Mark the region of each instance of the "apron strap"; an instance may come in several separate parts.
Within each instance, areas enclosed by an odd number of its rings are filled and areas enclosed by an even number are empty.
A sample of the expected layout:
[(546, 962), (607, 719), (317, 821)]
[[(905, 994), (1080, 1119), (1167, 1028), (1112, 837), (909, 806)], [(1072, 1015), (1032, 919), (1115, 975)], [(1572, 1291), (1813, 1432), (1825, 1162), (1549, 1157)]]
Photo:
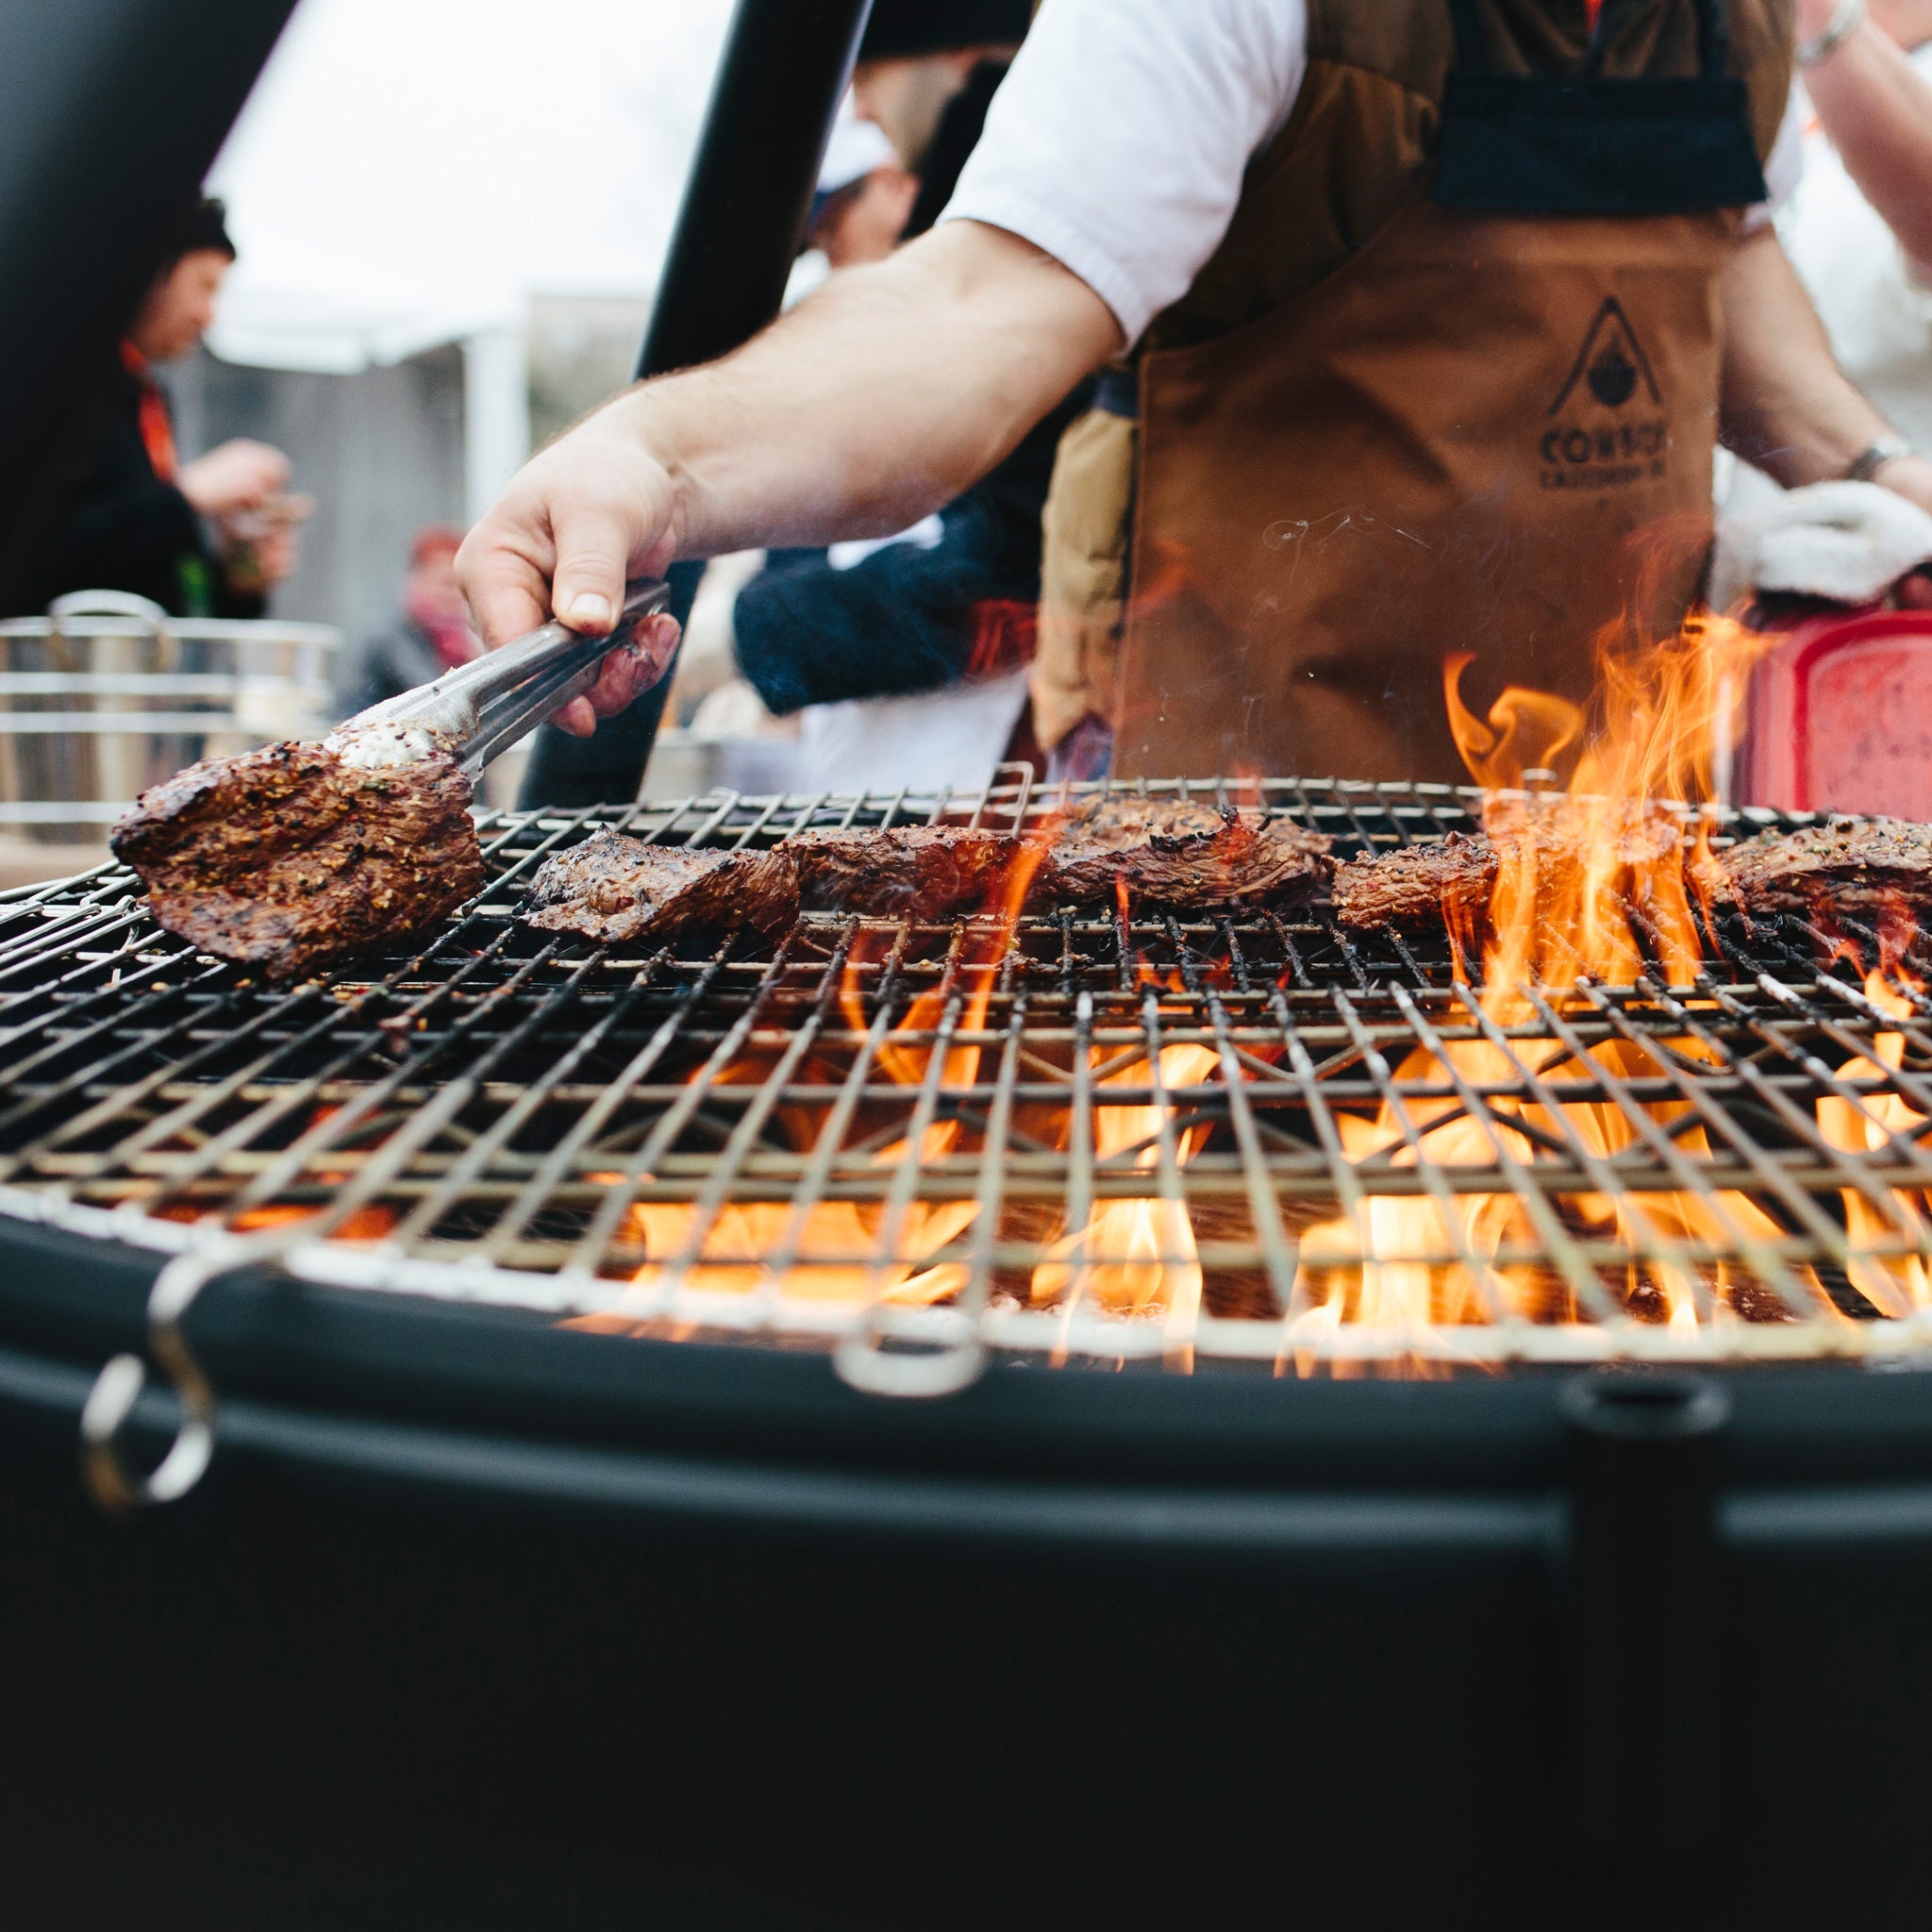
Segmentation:
[[(1707, 76), (1724, 75), (1728, 61), (1728, 23), (1725, 0), (1694, 0), (1697, 14), (1700, 72)], [(1472, 74), (1488, 74), (1490, 67), (1475, 0), (1449, 0), (1459, 69)], [(1591, 45), (1586, 73), (1593, 77), (1600, 71), (1605, 41), (1600, 32)]]

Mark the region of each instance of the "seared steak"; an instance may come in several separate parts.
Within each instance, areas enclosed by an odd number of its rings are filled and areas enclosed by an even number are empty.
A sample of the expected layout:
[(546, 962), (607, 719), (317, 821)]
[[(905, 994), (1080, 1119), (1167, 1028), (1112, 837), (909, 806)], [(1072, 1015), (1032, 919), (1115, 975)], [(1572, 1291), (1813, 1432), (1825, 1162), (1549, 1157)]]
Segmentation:
[(471, 786), (452, 758), (439, 754), (374, 771), (348, 762), (320, 744), (284, 743), (245, 755), (198, 763), (145, 792), (111, 834), (112, 849), (142, 877), (158, 923), (215, 957), (260, 968), (272, 978), (290, 979), (342, 957), (414, 937), (482, 889), (486, 871), (470, 812)]
[(855, 912), (928, 920), (978, 908), (994, 896), (999, 883), (1020, 855), (1019, 842), (1006, 835), (958, 827), (910, 825), (888, 829), (808, 830), (791, 837), (783, 847), (796, 858), (802, 903), (808, 910)]
[(1327, 838), (1259, 812), (1229, 812), (1195, 801), (1106, 797), (1089, 803), (1060, 825), (1036, 883), (1035, 899), (1076, 905), (1113, 896), (1123, 884), (1134, 897), (1182, 908), (1309, 897), (1326, 886), (1333, 871)]
[(1451, 833), (1444, 839), (1349, 860), (1337, 873), (1333, 902), (1343, 925), (1408, 927), (1444, 923), (1465, 935), (1478, 931), (1486, 921), (1504, 859), (1534, 851), (1540, 887), (1550, 883), (1559, 870), (1584, 866), (1594, 855), (1608, 855), (1603, 880), (1614, 891), (1641, 902), (1648, 897), (1646, 880), (1658, 868), (1678, 860), (1686, 841), (1674, 815), (1647, 802), (1557, 796), (1490, 801), (1484, 833)]
[(1835, 821), (1788, 833), (1771, 831), (1718, 854), (1705, 875), (1717, 900), (1737, 905), (1748, 914), (1837, 911), (1853, 916), (1874, 916), (1892, 909), (1921, 910), (1932, 906), (1932, 826), (1886, 818)]
[(1496, 848), (1486, 835), (1452, 833), (1446, 839), (1353, 858), (1338, 868), (1332, 898), (1340, 923), (1352, 927), (1431, 925), (1447, 922), (1466, 930), (1487, 915), (1500, 867)]
[(522, 922), (541, 930), (578, 933), (603, 943), (669, 939), (692, 929), (722, 930), (744, 924), (763, 932), (791, 924), (799, 911), (797, 870), (786, 849), (735, 852), (658, 845), (601, 828), (583, 843), (552, 857), (537, 874), (518, 912)]

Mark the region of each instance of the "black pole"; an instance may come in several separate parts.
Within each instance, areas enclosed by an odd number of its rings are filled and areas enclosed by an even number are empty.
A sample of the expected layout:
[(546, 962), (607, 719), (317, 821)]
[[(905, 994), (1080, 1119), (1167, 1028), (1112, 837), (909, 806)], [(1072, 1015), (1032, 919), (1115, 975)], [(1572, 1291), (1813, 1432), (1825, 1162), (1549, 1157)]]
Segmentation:
[(11, 609), (53, 501), (60, 467), (95, 418), (119, 340), (159, 264), (175, 225), (199, 187), (292, 8), (290, 0), (14, 0), (0, 9), (0, 264), (10, 294), (0, 308), (0, 609)]
[[(850, 79), (873, 0), (739, 0), (637, 366), (640, 380), (716, 359), (747, 341), (776, 316), (803, 237), (830, 128)], [(518, 801), (525, 809), (627, 802), (637, 797), (668, 697), (670, 678), (619, 719), (606, 721), (590, 741), (573, 739), (546, 725), (537, 732)], [(673, 614), (686, 622), (703, 567), (675, 567)]]

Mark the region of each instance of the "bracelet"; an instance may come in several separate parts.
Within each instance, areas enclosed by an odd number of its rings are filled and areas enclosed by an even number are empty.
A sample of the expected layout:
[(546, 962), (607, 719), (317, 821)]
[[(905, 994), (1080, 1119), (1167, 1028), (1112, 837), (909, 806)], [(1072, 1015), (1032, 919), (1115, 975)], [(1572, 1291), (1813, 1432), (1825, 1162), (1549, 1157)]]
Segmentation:
[(1796, 64), (1801, 69), (1811, 69), (1826, 58), (1864, 23), (1868, 8), (1867, 0), (1840, 0), (1840, 4), (1824, 31), (1808, 40), (1798, 42), (1793, 53)]
[(1856, 482), (1872, 482), (1885, 464), (1915, 454), (1913, 446), (1902, 437), (1891, 435), (1875, 441), (1848, 465), (1843, 473), (1844, 480)]

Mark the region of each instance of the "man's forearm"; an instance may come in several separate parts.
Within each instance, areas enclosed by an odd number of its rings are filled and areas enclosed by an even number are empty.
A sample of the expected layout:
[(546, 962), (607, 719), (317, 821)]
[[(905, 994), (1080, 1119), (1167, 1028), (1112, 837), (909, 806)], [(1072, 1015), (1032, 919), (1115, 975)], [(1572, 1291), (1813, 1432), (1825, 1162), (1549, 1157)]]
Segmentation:
[(1805, 75), (1807, 90), (1850, 175), (1894, 232), (1908, 257), (1921, 263), (1932, 263), (1932, 87), (1890, 38), (1874, 23), (1863, 24)]
[(643, 386), (610, 407), (672, 477), (676, 554), (691, 557), (896, 532), (955, 498), (998, 462), (1071, 388), (1121, 345), (1106, 305), (1067, 271), (1011, 237), (970, 224), (947, 225), (881, 266), (842, 276), (726, 361)]
[(1767, 228), (1746, 242), (1726, 272), (1721, 291), (1724, 341), (1722, 435), (1728, 447), (1790, 488), (1841, 476), (1854, 460), (1890, 428), (1839, 368), (1822, 323), (1774, 232)]

